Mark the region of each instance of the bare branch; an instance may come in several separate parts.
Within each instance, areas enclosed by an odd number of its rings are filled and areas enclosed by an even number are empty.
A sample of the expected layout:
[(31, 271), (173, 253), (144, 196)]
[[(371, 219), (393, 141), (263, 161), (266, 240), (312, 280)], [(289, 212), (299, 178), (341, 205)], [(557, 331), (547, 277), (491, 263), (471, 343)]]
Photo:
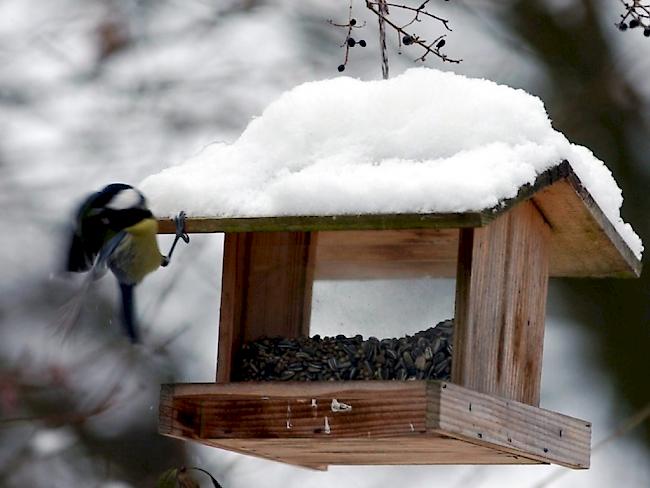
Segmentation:
[[(430, 43), (416, 35), (412, 34), (404, 29), (411, 23), (402, 26), (398, 25), (392, 21), (386, 16), (382, 14), (379, 10), (373, 7), (378, 3), (368, 0), (366, 0), (366, 5), (369, 10), (379, 17), (383, 17), (384, 22), (395, 30), (400, 37), (400, 44), (409, 45), (416, 44), (424, 48), (425, 53), (416, 60), (424, 61), (429, 54), (432, 54), (445, 62), (454, 63), (459, 63), (463, 60), (451, 58), (440, 51), (445, 43), (440, 44), (445, 36), (440, 36)], [(427, 2), (424, 2), (420, 7), (426, 6)]]
[(642, 3), (642, 0), (631, 0), (633, 1), (620, 0), (624, 8), (624, 12), (620, 15), (621, 19), (615, 25), (622, 31), (628, 30), (628, 28), (633, 29), (641, 27), (644, 37), (650, 37), (650, 4), (646, 3)]
[[(425, 10), (424, 9), (430, 0), (427, 0), (418, 7), (417, 8), (405, 5), (399, 4), (390, 3), (386, 3), (387, 6), (393, 7), (415, 12), (413, 19), (402, 27), (403, 28), (412, 24), (417, 21), (422, 21), (419, 17), (421, 15), (434, 19), (440, 22), (449, 31), (453, 31), (449, 26), (449, 20), (435, 15)], [(379, 5), (378, 1), (370, 1), (366, 4)]]
[(345, 47), (345, 53), (344, 62), (338, 66), (338, 71), (343, 72), (347, 65), (349, 58), (350, 48), (358, 45), (362, 47), (366, 47), (366, 41), (362, 39), (357, 42), (351, 35), (352, 29), (365, 27), (366, 23), (359, 25), (352, 14), (353, 0), (350, 0), (348, 13), (348, 22), (345, 24), (336, 23), (332, 20), (327, 20), (330, 25), (347, 29), (346, 37), (344, 43), (339, 47)]
[(386, 39), (386, 24), (385, 19), (388, 14), (389, 16), (388, 3), (384, 0), (379, 0), (376, 4), (379, 14), (378, 18), (379, 28), (379, 39), (382, 63), (382, 79), (389, 79), (389, 68)]
[[(418, 7), (414, 7), (399, 3), (395, 3), (384, 0), (364, 0), (366, 8), (377, 16), (379, 28), (379, 43), (380, 47), (383, 79), (387, 79), (389, 74), (388, 56), (386, 42), (386, 30), (387, 26), (393, 29), (397, 35), (398, 53), (402, 54), (402, 46), (418, 45), (425, 51), (414, 60), (424, 62), (429, 55), (433, 55), (444, 62), (459, 63), (463, 60), (450, 57), (441, 50), (446, 44), (445, 35), (438, 36), (432, 41), (428, 41), (409, 29), (409, 27), (428, 18), (440, 23), (448, 31), (452, 31), (449, 20), (425, 10), (431, 0), (423, 0)], [(341, 46), (345, 48), (344, 62), (337, 67), (339, 72), (344, 71), (349, 60), (350, 48), (358, 45), (362, 47), (366, 46), (365, 40), (356, 41), (351, 35), (352, 29), (364, 27), (365, 23), (360, 26), (352, 16), (353, 0), (350, 0), (348, 22), (344, 23), (334, 22), (331, 18), (328, 22), (333, 26), (347, 29), (345, 41)], [(413, 13), (412, 19), (401, 25), (390, 19), (389, 7)]]

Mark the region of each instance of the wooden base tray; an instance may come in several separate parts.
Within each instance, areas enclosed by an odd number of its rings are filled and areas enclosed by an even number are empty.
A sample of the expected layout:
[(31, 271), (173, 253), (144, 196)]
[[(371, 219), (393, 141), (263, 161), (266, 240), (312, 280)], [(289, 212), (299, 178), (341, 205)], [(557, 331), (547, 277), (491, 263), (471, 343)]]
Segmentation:
[(552, 463), (579, 469), (589, 468), (591, 427), (588, 422), (514, 401), (479, 393), (448, 382), (430, 381), (361, 381), (355, 382), (284, 382), (163, 385), (161, 391), (159, 431), (165, 435), (273, 460), (320, 469), (331, 465), (448, 464), (525, 464)]

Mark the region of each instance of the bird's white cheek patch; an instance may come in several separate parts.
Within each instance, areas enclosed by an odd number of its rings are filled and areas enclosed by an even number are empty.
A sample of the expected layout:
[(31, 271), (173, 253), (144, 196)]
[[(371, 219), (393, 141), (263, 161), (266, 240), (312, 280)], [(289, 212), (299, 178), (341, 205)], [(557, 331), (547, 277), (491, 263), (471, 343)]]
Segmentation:
[(117, 193), (108, 203), (105, 207), (115, 210), (123, 210), (140, 206), (144, 204), (144, 198), (141, 193), (134, 189), (126, 189)]

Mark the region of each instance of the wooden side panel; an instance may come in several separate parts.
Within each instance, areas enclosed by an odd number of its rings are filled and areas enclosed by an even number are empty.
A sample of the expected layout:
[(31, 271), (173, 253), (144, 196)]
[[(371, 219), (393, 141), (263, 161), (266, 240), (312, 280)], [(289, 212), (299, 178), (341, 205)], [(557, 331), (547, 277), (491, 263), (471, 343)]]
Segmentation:
[(451, 383), (428, 382), (428, 404), (430, 408), (427, 417), (427, 426), (434, 431), (470, 442), (504, 449), (515, 454), (525, 452), (527, 456), (542, 462), (550, 462), (578, 469), (587, 469), (590, 464), (591, 423), (517, 402), (478, 393)]
[(244, 267), (248, 263), (247, 250), (248, 235), (244, 234), (225, 234), (224, 239), (222, 282), (217, 359), (216, 382), (230, 382), (231, 370), (236, 352), (241, 348), (243, 329), (243, 317), (245, 310), (246, 291), (244, 286), (247, 281), (248, 270)]
[(452, 381), (474, 390), (538, 406), (541, 375), (545, 309), (547, 295), (550, 228), (531, 201), (520, 204), (485, 227), (461, 230), (459, 243)]
[(364, 389), (355, 390), (335, 385), (325, 393), (306, 388), (303, 394), (285, 395), (274, 395), (274, 390), (269, 388), (266, 395), (199, 395), (180, 398), (176, 400), (179, 411), (199, 412), (200, 421), (184, 426), (200, 438), (218, 439), (293, 438), (336, 438), (413, 436), (426, 432), (425, 420), (426, 404), (425, 390), (422, 383), (400, 382), (393, 388), (384, 388), (376, 390)]
[(342, 279), (362, 280), (367, 279), (442, 277), (455, 278), (458, 247), (458, 229), (411, 229), (405, 230), (353, 231), (324, 231), (319, 233), (316, 255), (315, 278), (323, 280)]
[(231, 380), (234, 355), (243, 342), (266, 336), (296, 337), (309, 334), (316, 234), (308, 232), (261, 232), (257, 233), (230, 233), (225, 235), (224, 250), (217, 375), (217, 382), (226, 382)]

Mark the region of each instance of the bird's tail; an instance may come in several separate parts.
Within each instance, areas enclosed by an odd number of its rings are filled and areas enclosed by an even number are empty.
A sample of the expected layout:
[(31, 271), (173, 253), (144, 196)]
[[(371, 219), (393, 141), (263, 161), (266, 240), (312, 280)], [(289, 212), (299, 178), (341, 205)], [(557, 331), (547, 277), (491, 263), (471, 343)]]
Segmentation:
[(134, 285), (128, 284), (120, 283), (120, 287), (122, 300), (122, 320), (125, 331), (133, 343), (139, 342), (139, 337), (135, 320), (134, 301)]

